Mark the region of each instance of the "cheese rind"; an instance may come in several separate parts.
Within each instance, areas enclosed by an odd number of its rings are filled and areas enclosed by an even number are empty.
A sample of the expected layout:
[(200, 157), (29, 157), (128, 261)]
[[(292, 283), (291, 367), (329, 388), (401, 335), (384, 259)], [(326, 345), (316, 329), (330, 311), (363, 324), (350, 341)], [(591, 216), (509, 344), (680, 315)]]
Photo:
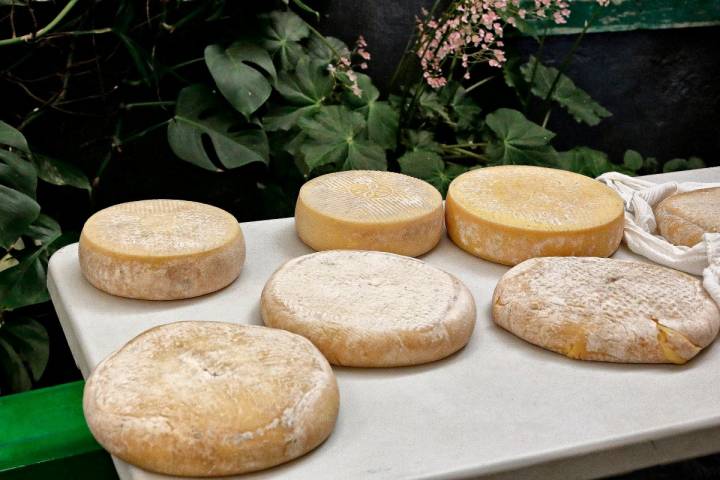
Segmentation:
[(720, 187), (692, 191), (673, 195), (663, 200), (656, 206), (655, 211), (657, 226), (660, 234), (672, 243), (678, 245), (691, 247), (700, 242), (704, 233), (720, 233)]
[(467, 288), (455, 277), (420, 260), (382, 252), (344, 250), (320, 252), (296, 258), (281, 266), (267, 282), (261, 297), (261, 313), (266, 325), (291, 331), (304, 336), (313, 342), (332, 364), (362, 367), (384, 367), (412, 365), (434, 361), (447, 356), (462, 348), (468, 341), (474, 328), (476, 313), (474, 300)]
[(295, 222), (297, 232), (302, 241), (315, 250), (349, 249), (382, 251), (410, 256), (418, 256), (432, 249), (440, 240), (443, 227), (443, 207), (441, 194), (427, 182), (401, 174), (382, 171), (344, 171), (321, 176), (307, 182), (301, 188), (296, 205)]
[(339, 397), (335, 377), (327, 361), (309, 341), (292, 333), (263, 327), (214, 322), (191, 321), (171, 323), (145, 331), (108, 357), (95, 368), (85, 384), (83, 403), (85, 417), (93, 435), (110, 453), (138, 467), (163, 474), (200, 477), (238, 474), (267, 468), (296, 458), (315, 448), (327, 438), (332, 430), (338, 413)]
[(720, 327), (720, 312), (697, 278), (657, 265), (631, 261), (584, 257), (546, 257), (527, 260), (508, 271), (500, 280), (493, 295), (492, 311), (494, 322), (528, 342), (574, 359), (634, 363), (685, 363), (713, 341)]
[(86, 279), (97, 288), (113, 295), (148, 300), (167, 300), (189, 298), (209, 293), (225, 287), (237, 278), (244, 262), (245, 244), (240, 226), (232, 215), (218, 208), (200, 203), (176, 200), (147, 200), (116, 205), (97, 212), (85, 224), (80, 238), (79, 253), (81, 270)]
[(624, 213), (622, 199), (607, 186), (581, 175), (554, 169), (526, 166), (503, 166), (473, 170), (457, 177), (450, 185), (446, 201), (446, 223), (449, 235), (453, 242), (465, 251), (487, 260), (507, 265), (515, 265), (529, 258), (545, 256), (609, 256), (617, 250), (623, 235)]

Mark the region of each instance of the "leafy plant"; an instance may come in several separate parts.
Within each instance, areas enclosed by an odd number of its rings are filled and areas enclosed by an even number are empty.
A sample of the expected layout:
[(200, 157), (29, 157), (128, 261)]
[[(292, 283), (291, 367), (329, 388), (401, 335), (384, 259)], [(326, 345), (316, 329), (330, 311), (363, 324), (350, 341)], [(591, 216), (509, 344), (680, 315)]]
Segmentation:
[(73, 236), (63, 235), (60, 227), (54, 219), (42, 213), (36, 197), (38, 179), (57, 185), (67, 185), (89, 190), (90, 186), (86, 178), (77, 168), (46, 156), (35, 154), (31, 151), (25, 138), (19, 131), (0, 121), (0, 362), (1, 384), (10, 391), (25, 391), (43, 374), (49, 353), (47, 332), (39, 322), (23, 313), (23, 308), (49, 300), (46, 284), (46, 271), (49, 258), (56, 250), (73, 240)]

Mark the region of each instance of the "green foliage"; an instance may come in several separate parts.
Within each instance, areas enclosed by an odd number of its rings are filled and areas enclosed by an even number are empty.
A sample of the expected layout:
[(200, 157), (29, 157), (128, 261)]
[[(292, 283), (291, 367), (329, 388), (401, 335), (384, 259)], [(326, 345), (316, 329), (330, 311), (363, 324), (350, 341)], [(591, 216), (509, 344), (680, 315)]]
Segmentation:
[[(252, 162), (268, 162), (268, 147), (267, 138), (263, 130), (254, 124), (246, 122), (241, 116), (237, 115), (216, 95), (203, 85), (194, 85), (185, 88), (180, 92), (177, 103), (175, 116), (168, 126), (168, 140), (173, 151), (180, 158), (208, 170), (219, 171), (223, 169), (239, 167)], [(221, 165), (216, 165), (213, 161), (215, 155)], [(206, 137), (210, 140), (210, 146), (202, 140)], [(213, 147), (211, 152), (209, 146)]]
[(502, 164), (520, 164), (552, 166), (558, 155), (549, 143), (556, 134), (526, 119), (522, 113), (516, 110), (502, 108), (490, 114), (486, 118), (487, 127), (492, 131), (494, 137), (489, 144), (487, 149), (490, 160), (495, 163)]
[[(530, 90), (535, 96), (543, 99), (547, 98), (555, 82), (557, 82), (550, 98), (555, 101), (568, 111), (578, 122), (583, 122), (591, 126), (599, 124), (601, 120), (612, 115), (609, 111), (593, 100), (588, 93), (576, 86), (570, 78), (555, 68), (546, 66), (539, 62), (535, 57), (531, 56), (529, 61), (519, 68), (526, 82), (531, 83)], [(535, 69), (535, 77), (533, 82), (533, 69)]]
[(47, 362), (48, 355), (47, 334), (38, 322), (21, 314), (19, 309), (47, 301), (49, 297), (46, 287), (46, 271), (49, 258), (54, 251), (68, 241), (55, 220), (40, 212), (41, 208), (35, 199), (38, 178), (56, 185), (69, 185), (89, 190), (89, 182), (79, 170), (63, 162), (32, 153), (24, 137), (20, 132), (4, 122), (0, 122), (0, 370), (4, 382), (11, 391), (27, 390), (41, 376)]
[(384, 150), (379, 146), (368, 141), (366, 137), (366, 121), (360, 113), (351, 111), (343, 106), (325, 106), (313, 117), (300, 119), (299, 124), (302, 131), (308, 139), (300, 149), (306, 164), (311, 171), (320, 166), (331, 164), (336, 168), (344, 170), (358, 169), (375, 170), (385, 170), (387, 166)]
[[(211, 45), (206, 47), (204, 55), (206, 64), (219, 90), (232, 106), (247, 118), (265, 103), (272, 91), (271, 84), (265, 74), (269, 75), (274, 82), (276, 78), (276, 72), (271, 58), (267, 51), (260, 47), (246, 42), (236, 42), (226, 49), (218, 45)], [(264, 74), (249, 64), (256, 65), (266, 72)]]
[(664, 173), (676, 171), (692, 169), (703, 168), (706, 166), (703, 160), (697, 157), (691, 157), (687, 159), (676, 158), (664, 163), (663, 168)]

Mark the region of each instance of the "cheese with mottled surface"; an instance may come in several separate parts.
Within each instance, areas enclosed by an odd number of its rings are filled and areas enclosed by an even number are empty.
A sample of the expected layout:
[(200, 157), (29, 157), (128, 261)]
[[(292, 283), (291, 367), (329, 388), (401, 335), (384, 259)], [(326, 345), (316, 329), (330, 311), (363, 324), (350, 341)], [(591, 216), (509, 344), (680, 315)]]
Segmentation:
[(167, 324), (145, 331), (99, 364), (87, 380), (84, 391), (83, 407), (88, 426), (98, 442), (112, 454), (143, 469), (170, 475), (193, 476), (222, 476), (264, 469), (293, 459), (317, 447), (331, 433), (337, 416), (339, 400), (337, 384), (329, 364), (317, 349), (306, 339), (285, 331), (230, 323), (192, 321)]
[(578, 257), (547, 257), (527, 260), (507, 272), (498, 283), (493, 296), (493, 318), (497, 324), (528, 342), (575, 359), (635, 363), (685, 363), (713, 341), (720, 326), (720, 313), (716, 305), (705, 291), (699, 279), (675, 270), (652, 264), (611, 259)]
[(296, 205), (295, 218), (296, 230), (302, 241), (315, 250), (347, 249), (384, 251), (409, 256), (418, 256), (432, 249), (439, 241), (443, 228), (443, 211), (442, 198), (437, 189), (422, 180), (396, 173), (381, 171), (343, 171), (320, 176), (305, 183), (300, 190)]
[(79, 252), (81, 269), (86, 279), (97, 288), (111, 294), (125, 297), (152, 300), (169, 300), (195, 297), (221, 289), (236, 279), (244, 263), (245, 245), (241, 229), (235, 218), (223, 210), (206, 204), (177, 200), (145, 200), (120, 204), (104, 209), (91, 216), (85, 224), (80, 237)]
[(507, 265), (515, 265), (529, 258), (545, 256), (609, 256), (618, 249), (623, 234), (624, 212), (622, 200), (617, 193), (599, 182), (571, 172), (531, 166), (502, 166), (474, 170), (457, 177), (449, 187), (446, 204), (446, 223), (450, 238), (461, 248), (484, 259)]
[(474, 328), (476, 313), (474, 300), (468, 289), (455, 277), (420, 260), (382, 252), (360, 251), (326, 251), (296, 258), (283, 265), (267, 282), (261, 297), (261, 312), (266, 325), (291, 331), (307, 337), (319, 348), (330, 362), (337, 365), (365, 367), (382, 367), (411, 365), (434, 361), (454, 353), (467, 343)]
[(655, 209), (657, 227), (661, 235), (674, 244), (691, 247), (700, 242), (705, 233), (720, 233), (720, 187), (690, 191), (670, 196), (659, 203)]

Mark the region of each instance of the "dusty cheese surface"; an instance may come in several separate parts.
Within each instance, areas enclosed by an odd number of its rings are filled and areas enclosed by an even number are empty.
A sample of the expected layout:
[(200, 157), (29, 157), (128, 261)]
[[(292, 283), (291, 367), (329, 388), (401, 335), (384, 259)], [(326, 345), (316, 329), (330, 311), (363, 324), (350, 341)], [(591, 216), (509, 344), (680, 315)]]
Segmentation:
[(562, 257), (547, 257), (527, 260), (506, 273), (499, 282), (493, 295), (493, 318), (496, 323), (528, 342), (576, 359), (636, 363), (685, 363), (715, 339), (720, 325), (720, 312), (703, 288), (699, 279), (671, 269), (651, 264), (600, 258)]
[(244, 239), (239, 225), (232, 215), (218, 208), (200, 203), (177, 200), (145, 200), (116, 205), (97, 212), (84, 225), (80, 240), (80, 261), (83, 274), (96, 287), (111, 294), (133, 298), (162, 300), (194, 297), (220, 289), (232, 282), (239, 275), (245, 256)]
[(441, 195), (433, 186), (419, 179), (396, 173), (381, 171), (345, 171), (320, 176), (305, 183), (300, 190), (296, 207), (295, 218), (298, 235), (307, 245), (316, 250), (346, 249), (377, 250), (411, 256), (418, 256), (433, 248), (441, 237), (443, 226), (443, 208)]
[(656, 206), (655, 212), (658, 229), (661, 235), (675, 245), (693, 246), (702, 240), (702, 236), (706, 233), (720, 233), (720, 187), (687, 192), (671, 196), (665, 199)]
[(377, 367), (411, 365), (438, 360), (460, 349), (467, 343), (474, 328), (476, 314), (475, 303), (468, 289), (455, 277), (420, 260), (381, 252), (363, 251), (326, 251), (296, 258), (283, 265), (267, 282), (261, 298), (261, 312), (266, 325), (295, 332), (310, 339), (334, 365)]
[(475, 255), (491, 261), (513, 266), (529, 258), (541, 256), (609, 256), (617, 249), (622, 238), (624, 215), (622, 199), (608, 187), (587, 177), (566, 171), (530, 166), (502, 166), (474, 170), (457, 177), (449, 186), (446, 209), (446, 221), (449, 235), (458, 246)]
[(93, 434), (100, 444), (117, 457), (147, 470), (172, 475), (195, 476), (215, 476), (235, 474), (267, 468), (300, 456), (319, 445), (332, 431), (338, 411), (338, 391), (335, 378), (326, 360), (308, 340), (288, 332), (262, 327), (213, 322), (175, 322), (151, 329), (138, 336), (97, 366), (85, 385), (83, 404), (85, 416)]

